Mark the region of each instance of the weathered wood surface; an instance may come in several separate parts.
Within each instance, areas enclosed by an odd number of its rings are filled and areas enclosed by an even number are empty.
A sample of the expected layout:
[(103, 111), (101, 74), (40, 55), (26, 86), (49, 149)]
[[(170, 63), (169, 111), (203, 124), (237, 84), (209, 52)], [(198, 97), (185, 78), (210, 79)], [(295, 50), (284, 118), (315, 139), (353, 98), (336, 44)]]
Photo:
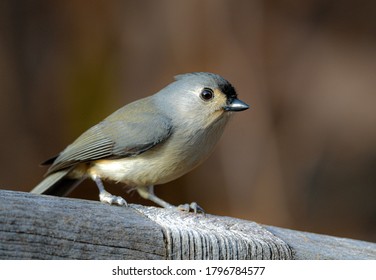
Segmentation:
[(166, 254), (162, 230), (156, 226), (154, 222), (130, 208), (111, 207), (96, 202), (36, 195), (32, 195), (28, 193), (4, 191), (0, 191), (0, 259), (164, 259)]
[(367, 259), (376, 260), (376, 243), (367, 242), (353, 239), (335, 237), (331, 236), (306, 232), (298, 231), (270, 226), (264, 226), (269, 231), (283, 240), (291, 246), (294, 252), (294, 258), (303, 260), (304, 259), (311, 260), (326, 259), (349, 260), (365, 260)]
[(227, 217), (222, 217), (206, 214), (180, 213), (175, 210), (167, 210), (160, 208), (148, 207), (144, 207), (137, 205), (136, 209), (158, 224), (162, 228), (166, 242), (167, 257), (173, 259), (224, 259), (228, 260), (251, 259), (292, 259), (292, 252), (290, 247), (284, 242), (256, 223), (248, 221)]
[(28, 193), (0, 190), (0, 259), (294, 259), (376, 259), (376, 244), (372, 243), (294, 231), (275, 227), (263, 226), (253, 222), (233, 218), (189, 213), (137, 205), (126, 207), (109, 206), (93, 201), (37, 195)]
[(105, 205), (98, 202), (38, 195), (27, 193), (2, 190), (0, 194), (0, 259), (292, 259), (292, 252), (288, 245), (256, 223), (225, 217), (189, 213), (152, 207), (146, 207), (133, 205), (129, 207), (121, 207)]

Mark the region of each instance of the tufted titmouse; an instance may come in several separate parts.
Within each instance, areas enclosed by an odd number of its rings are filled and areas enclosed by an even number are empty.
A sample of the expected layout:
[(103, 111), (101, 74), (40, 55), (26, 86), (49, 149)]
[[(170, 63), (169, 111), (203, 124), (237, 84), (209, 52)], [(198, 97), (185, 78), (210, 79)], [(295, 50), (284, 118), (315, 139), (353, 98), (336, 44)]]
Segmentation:
[[(153, 191), (153, 186), (171, 181), (187, 173), (197, 166), (209, 156), (220, 137), (232, 112), (247, 110), (249, 106), (237, 98), (236, 90), (228, 81), (216, 74), (200, 72), (175, 76), (175, 81), (153, 95), (136, 101), (121, 108), (96, 125), (86, 131), (57, 156), (45, 161), (42, 165), (51, 165), (44, 180), (37, 185), (31, 192), (41, 194), (60, 195), (66, 195), (81, 182), (88, 177), (94, 180), (98, 187), (100, 201), (111, 204), (126, 205), (126, 201), (121, 197), (110, 194), (104, 188), (102, 179), (123, 183), (130, 187), (136, 188), (141, 197), (148, 199), (165, 208), (174, 207), (156, 196)], [(199, 209), (196, 203), (184, 204), (181, 208), (188, 211), (191, 207), (195, 212)]]

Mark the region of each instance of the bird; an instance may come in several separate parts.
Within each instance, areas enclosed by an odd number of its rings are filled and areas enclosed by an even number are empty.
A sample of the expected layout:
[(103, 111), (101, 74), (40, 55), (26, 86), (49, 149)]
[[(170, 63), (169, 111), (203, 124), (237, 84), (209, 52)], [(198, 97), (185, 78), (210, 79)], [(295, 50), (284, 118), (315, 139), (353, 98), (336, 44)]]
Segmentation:
[(149, 200), (164, 208), (177, 208), (184, 211), (204, 211), (196, 202), (174, 206), (155, 195), (153, 186), (167, 183), (180, 177), (192, 170), (208, 158), (222, 134), (233, 112), (245, 111), (250, 106), (238, 99), (236, 91), (232, 84), (219, 75), (207, 72), (195, 72), (176, 75), (174, 81), (153, 95), (137, 100), (126, 105), (114, 112), (106, 118), (83, 133), (59, 154), (45, 161), (40, 165), (50, 165), (45, 177), (30, 193), (60, 196), (66, 196), (84, 180), (90, 178), (95, 182), (99, 190), (99, 200), (104, 203), (123, 206), (128, 205), (125, 199), (107, 192), (102, 181), (110, 181), (123, 184), (137, 191), (142, 198)]

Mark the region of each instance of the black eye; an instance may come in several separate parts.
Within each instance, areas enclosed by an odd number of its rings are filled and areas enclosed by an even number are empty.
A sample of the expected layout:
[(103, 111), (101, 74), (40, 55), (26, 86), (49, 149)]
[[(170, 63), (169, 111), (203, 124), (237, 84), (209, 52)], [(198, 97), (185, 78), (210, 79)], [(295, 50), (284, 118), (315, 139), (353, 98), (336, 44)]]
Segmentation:
[(214, 93), (212, 89), (208, 88), (204, 88), (201, 93), (200, 95), (201, 97), (204, 101), (208, 101), (212, 99), (214, 97)]

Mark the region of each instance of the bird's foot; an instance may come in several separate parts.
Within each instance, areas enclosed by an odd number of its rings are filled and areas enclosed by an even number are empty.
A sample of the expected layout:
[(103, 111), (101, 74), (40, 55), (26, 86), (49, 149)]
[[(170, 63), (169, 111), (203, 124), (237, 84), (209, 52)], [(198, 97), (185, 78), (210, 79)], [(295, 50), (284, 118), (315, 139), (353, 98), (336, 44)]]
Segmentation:
[(196, 202), (193, 202), (189, 204), (188, 203), (177, 206), (176, 208), (181, 211), (188, 212), (193, 211), (195, 213), (200, 213), (205, 214), (205, 212), (203, 208), (199, 206)]
[(102, 203), (106, 203), (111, 205), (116, 204), (114, 205), (124, 206), (128, 206), (128, 205), (124, 198), (121, 198), (123, 197), (113, 195), (108, 192), (104, 190), (105, 191), (101, 191), (99, 195), (99, 198)]
[(99, 190), (99, 198), (102, 203), (113, 205), (113, 204), (121, 206), (128, 206), (127, 202), (122, 197), (113, 195), (108, 192), (105, 190), (102, 182), (99, 176), (93, 175), (92, 174), (92, 178), (97, 185), (97, 186)]
[(184, 204), (178, 206), (174, 206), (156, 196), (154, 193), (154, 188), (153, 186), (150, 186), (146, 187), (140, 187), (136, 188), (136, 189), (142, 198), (152, 201), (158, 205), (167, 209), (176, 209), (180, 211), (188, 212), (201, 213), (205, 213), (202, 207), (201, 207), (195, 202)]

